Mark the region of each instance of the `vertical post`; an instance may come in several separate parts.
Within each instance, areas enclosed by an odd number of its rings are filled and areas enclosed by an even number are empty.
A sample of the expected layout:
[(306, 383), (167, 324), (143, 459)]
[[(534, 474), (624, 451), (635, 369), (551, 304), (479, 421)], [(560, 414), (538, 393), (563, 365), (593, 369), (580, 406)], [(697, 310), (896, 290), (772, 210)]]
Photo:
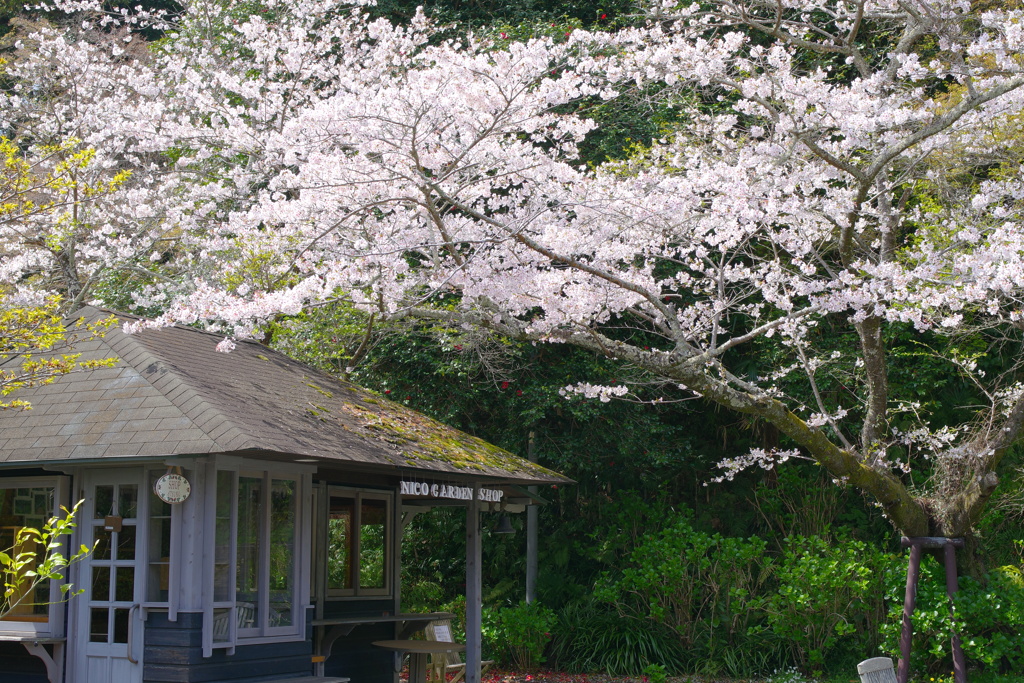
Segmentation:
[(466, 530), (466, 654), (465, 683), (480, 683), (481, 664), (482, 654), (481, 650), (482, 630), (482, 548), (480, 522), (479, 484), (474, 484), (472, 497), (467, 507)]
[[(919, 578), (922, 553), (922, 546), (918, 543), (912, 543), (910, 547), (910, 556), (908, 568), (900, 641), (900, 657), (897, 669), (897, 683), (908, 683), (909, 677), (909, 669), (913, 630), (911, 618), (915, 607), (917, 586)], [(905, 544), (909, 539), (904, 539)]]
[(944, 549), (944, 553), (947, 593), (950, 604), (950, 613), (953, 624), (951, 640), (955, 683), (967, 683), (966, 666), (956, 623), (957, 616), (955, 610), (954, 597), (958, 587), (957, 574), (954, 544), (947, 539)]
[[(526, 547), (526, 603), (533, 603), (536, 598), (536, 582), (538, 570), (538, 507), (530, 503), (527, 508), (526, 530), (527, 534)], [(536, 456), (534, 450), (535, 432), (531, 430), (528, 437), (528, 448), (527, 457), (530, 462), (536, 462)], [(535, 495), (537, 486), (529, 486), (527, 490)]]

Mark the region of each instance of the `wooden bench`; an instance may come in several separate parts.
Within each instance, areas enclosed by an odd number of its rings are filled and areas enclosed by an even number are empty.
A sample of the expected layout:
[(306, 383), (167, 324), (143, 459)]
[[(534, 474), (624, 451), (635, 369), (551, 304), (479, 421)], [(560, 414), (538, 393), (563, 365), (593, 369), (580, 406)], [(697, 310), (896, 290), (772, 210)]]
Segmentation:
[[(43, 661), (50, 683), (62, 683), (63, 679), (65, 638), (49, 637), (28, 633), (0, 633), (0, 642), (21, 642), (28, 652)], [(53, 656), (45, 649), (44, 645), (51, 645), (53, 649)]]

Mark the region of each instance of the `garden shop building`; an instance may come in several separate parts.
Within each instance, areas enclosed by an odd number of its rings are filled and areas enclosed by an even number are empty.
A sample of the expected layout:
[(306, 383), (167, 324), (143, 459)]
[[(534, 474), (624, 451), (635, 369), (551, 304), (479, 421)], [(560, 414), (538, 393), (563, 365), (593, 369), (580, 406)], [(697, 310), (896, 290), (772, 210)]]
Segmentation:
[[(19, 528), (37, 526), (81, 499), (72, 546), (95, 546), (94, 551), (70, 569), (68, 579), (82, 593), (62, 603), (60, 585), (41, 585), (0, 621), (0, 683), (120, 683), (350, 679), (355, 683), (394, 683), (402, 650), (372, 644), (382, 641), (404, 642), (438, 615), (401, 613), (399, 558), (403, 526), (417, 513), (443, 504), (467, 509), (467, 679), (473, 682), (479, 661), (480, 525), (485, 512), (519, 512), (540, 499), (527, 486), (566, 482), (566, 478), (354, 385), (316, 371), (254, 342), (239, 341), (230, 353), (217, 352), (218, 336), (185, 327), (164, 327), (127, 335), (116, 325), (102, 337), (77, 343), (83, 359), (118, 358), (113, 366), (72, 373), (49, 385), (26, 388), (16, 395), (33, 408), (0, 410), (0, 545), (10, 547)], [(80, 312), (89, 322), (111, 313), (87, 307)], [(130, 315), (116, 314), (122, 323), (136, 320)]]

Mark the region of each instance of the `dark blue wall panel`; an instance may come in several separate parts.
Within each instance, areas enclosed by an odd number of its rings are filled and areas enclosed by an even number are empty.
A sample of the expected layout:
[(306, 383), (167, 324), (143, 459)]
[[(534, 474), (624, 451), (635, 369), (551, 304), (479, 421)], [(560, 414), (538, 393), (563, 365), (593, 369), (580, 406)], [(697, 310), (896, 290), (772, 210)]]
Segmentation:
[(269, 678), (312, 674), (312, 640), (236, 646), (234, 654), (230, 655), (224, 650), (214, 650), (211, 657), (202, 657), (202, 615), (197, 613), (179, 613), (177, 622), (170, 622), (165, 612), (152, 611), (147, 618), (144, 643), (144, 683), (247, 683)]
[(0, 683), (47, 683), (46, 670), (42, 660), (28, 653), (24, 646), (20, 643), (0, 642)]

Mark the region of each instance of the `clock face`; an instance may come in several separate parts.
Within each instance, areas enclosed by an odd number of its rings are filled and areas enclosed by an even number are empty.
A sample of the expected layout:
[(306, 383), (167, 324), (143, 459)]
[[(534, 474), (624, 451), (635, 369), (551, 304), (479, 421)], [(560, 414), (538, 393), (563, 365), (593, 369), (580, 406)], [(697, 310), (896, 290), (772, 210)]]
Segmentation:
[(189, 482), (183, 475), (168, 473), (158, 478), (154, 485), (154, 492), (159, 499), (166, 503), (171, 504), (180, 503), (186, 500), (190, 496), (191, 487)]

